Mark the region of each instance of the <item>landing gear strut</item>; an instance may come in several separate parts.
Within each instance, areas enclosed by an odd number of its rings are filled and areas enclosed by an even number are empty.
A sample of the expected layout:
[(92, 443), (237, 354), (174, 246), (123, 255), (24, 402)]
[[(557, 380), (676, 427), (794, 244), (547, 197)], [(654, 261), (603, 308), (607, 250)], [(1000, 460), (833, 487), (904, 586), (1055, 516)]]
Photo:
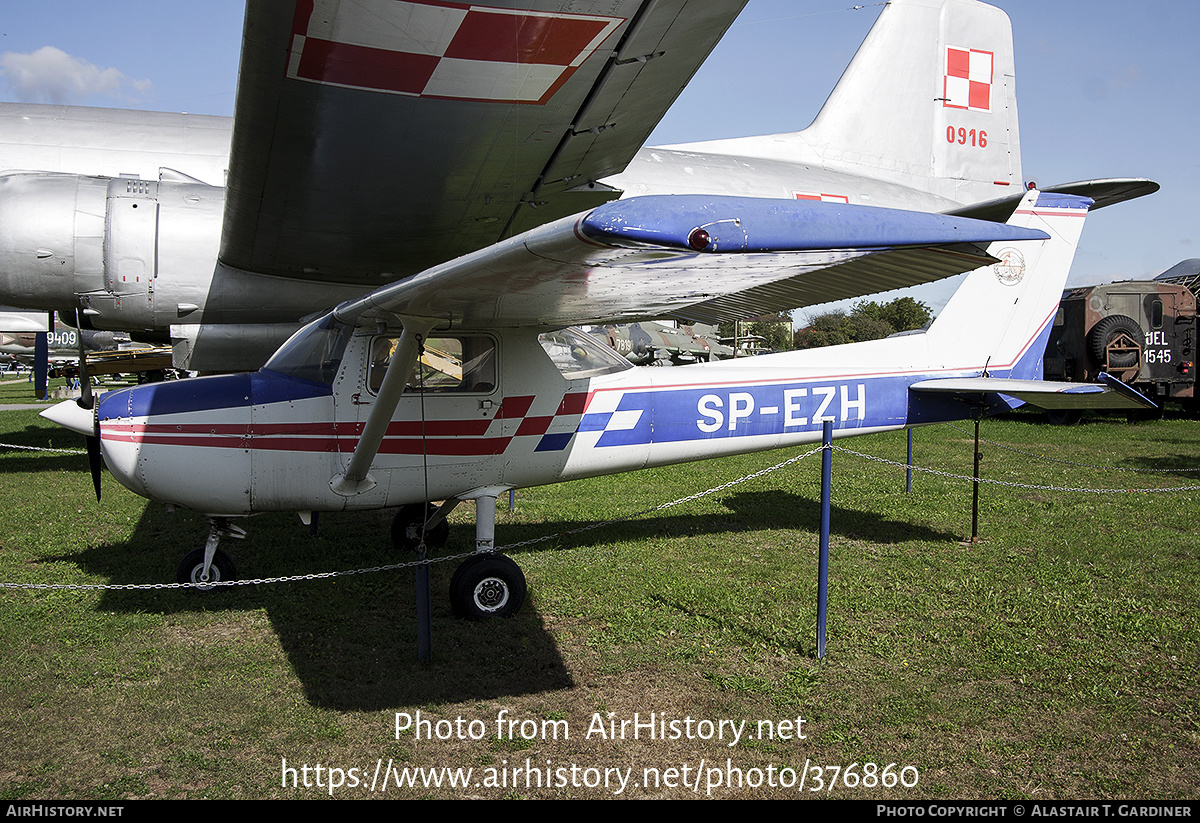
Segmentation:
[(506, 556), (493, 553), (496, 505), (497, 496), (509, 489), (490, 487), (463, 498), (476, 500), (476, 554), (466, 560), (456, 569), (450, 584), (450, 598), (454, 612), (459, 616), (474, 620), (481, 620), (494, 617), (510, 617), (518, 611), (527, 593), (525, 577), (517, 564)]
[(237, 580), (236, 569), (227, 554), (217, 548), (220, 538), (224, 536), (242, 539), (247, 533), (239, 527), (232, 525), (226, 518), (216, 518), (210, 521), (210, 530), (205, 546), (188, 553), (180, 564), (177, 570), (177, 583), (196, 584), (194, 591), (201, 592), (212, 591), (216, 583)]
[(445, 518), (459, 501), (455, 499), (450, 499), (440, 507), (432, 503), (406, 505), (399, 509), (391, 524), (391, 541), (398, 550), (417, 551), (423, 537), (427, 546), (437, 548), (445, 546), (449, 533), (449, 525)]

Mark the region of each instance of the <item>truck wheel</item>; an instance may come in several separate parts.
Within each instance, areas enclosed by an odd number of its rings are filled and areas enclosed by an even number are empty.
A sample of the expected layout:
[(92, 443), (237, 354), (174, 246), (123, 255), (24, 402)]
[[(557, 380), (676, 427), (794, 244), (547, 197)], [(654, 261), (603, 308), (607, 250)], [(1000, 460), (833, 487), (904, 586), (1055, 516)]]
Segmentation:
[[(1140, 361), (1141, 342), (1144, 338), (1144, 333), (1136, 321), (1124, 315), (1112, 315), (1102, 319), (1094, 325), (1088, 336), (1089, 353), (1096, 364), (1102, 366), (1107, 363), (1109, 368), (1119, 368), (1123, 369), (1137, 367)], [(1120, 342), (1122, 336), (1129, 338), (1123, 345), (1127, 348), (1109, 353), (1109, 347)]]

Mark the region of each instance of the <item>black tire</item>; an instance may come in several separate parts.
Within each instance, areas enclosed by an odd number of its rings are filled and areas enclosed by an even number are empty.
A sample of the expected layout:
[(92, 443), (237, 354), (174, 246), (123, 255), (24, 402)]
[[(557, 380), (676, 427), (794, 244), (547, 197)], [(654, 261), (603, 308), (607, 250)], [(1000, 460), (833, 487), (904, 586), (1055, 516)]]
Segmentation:
[(500, 617), (510, 617), (518, 611), (527, 593), (525, 577), (517, 564), (505, 555), (481, 554), (472, 557), (463, 562), (454, 573), (450, 586), (451, 604), (456, 615), (473, 620), (481, 620)]
[(1126, 420), (1130, 423), (1135, 423), (1150, 422), (1163, 419), (1165, 409), (1160, 405), (1156, 408), (1152, 409), (1137, 409), (1126, 412)]
[[(1101, 319), (1095, 324), (1088, 335), (1088, 352), (1098, 366), (1103, 366), (1107, 363), (1109, 368), (1118, 368), (1123, 369), (1137, 367), (1140, 361), (1141, 342), (1144, 338), (1144, 333), (1136, 321), (1124, 315), (1112, 315)], [(1119, 352), (1109, 359), (1108, 347), (1122, 334), (1127, 335), (1134, 341), (1138, 351)]]
[[(188, 553), (181, 562), (177, 570), (177, 582), (185, 584), (199, 583), (204, 563), (204, 549), (200, 548)], [(209, 583), (237, 580), (236, 568), (229, 557), (222, 551), (218, 549), (215, 553), (210, 568)], [(191, 590), (197, 592), (208, 592), (214, 589), (214, 585), (197, 585)]]
[(1082, 410), (1076, 409), (1047, 409), (1045, 415), (1048, 423), (1052, 425), (1071, 426), (1077, 425), (1081, 421), (1083, 414)]
[[(438, 508), (433, 504), (410, 504), (400, 508), (392, 521), (390, 534), (392, 543), (397, 549), (415, 552), (420, 544), (422, 526)], [(449, 523), (444, 519), (424, 534), (427, 547), (440, 548), (446, 545), (449, 533)]]

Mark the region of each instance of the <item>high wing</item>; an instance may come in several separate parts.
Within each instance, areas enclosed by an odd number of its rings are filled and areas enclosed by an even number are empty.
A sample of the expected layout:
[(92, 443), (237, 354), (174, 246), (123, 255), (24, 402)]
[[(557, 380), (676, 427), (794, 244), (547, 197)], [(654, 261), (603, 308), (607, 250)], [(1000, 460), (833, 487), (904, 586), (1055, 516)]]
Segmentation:
[(361, 324), (394, 316), (423, 318), (458, 327), (517, 326), (559, 327), (610, 320), (623, 321), (668, 316), (711, 323), (928, 282), (996, 262), (984, 249), (990, 242), (1046, 239), (1040, 230), (934, 214), (806, 201), (681, 195), (636, 197), (608, 203), (580, 216), (565, 218), (452, 261), (339, 306), (336, 313), (340, 320)]
[(498, 0), (487, 7), (435, 0), (249, 0), (247, 11), (220, 254), (222, 264), (243, 271), (330, 282), (373, 286), (413, 274), (563, 216), (575, 214), (618, 197), (621, 192), (594, 182), (622, 170), (744, 5), (745, 0)]

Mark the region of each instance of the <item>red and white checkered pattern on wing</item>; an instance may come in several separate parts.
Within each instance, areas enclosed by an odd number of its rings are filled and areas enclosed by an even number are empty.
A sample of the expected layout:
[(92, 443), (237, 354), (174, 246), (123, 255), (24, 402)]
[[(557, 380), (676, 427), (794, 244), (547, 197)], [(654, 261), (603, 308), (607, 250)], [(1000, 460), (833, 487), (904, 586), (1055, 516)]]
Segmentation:
[(365, 0), (352, 4), (318, 0), (298, 3), (287, 70), (288, 77), (316, 83), (413, 96), (497, 102), (545, 103), (584, 61), (624, 22), (623, 18), (511, 10), (430, 0)]
[(821, 202), (842, 203), (849, 204), (848, 196), (837, 194), (809, 192), (793, 191), (794, 199)]
[(976, 111), (990, 111), (990, 104), (993, 75), (994, 56), (992, 52), (955, 47), (947, 47), (944, 80), (943, 106), (951, 108), (966, 109)]

